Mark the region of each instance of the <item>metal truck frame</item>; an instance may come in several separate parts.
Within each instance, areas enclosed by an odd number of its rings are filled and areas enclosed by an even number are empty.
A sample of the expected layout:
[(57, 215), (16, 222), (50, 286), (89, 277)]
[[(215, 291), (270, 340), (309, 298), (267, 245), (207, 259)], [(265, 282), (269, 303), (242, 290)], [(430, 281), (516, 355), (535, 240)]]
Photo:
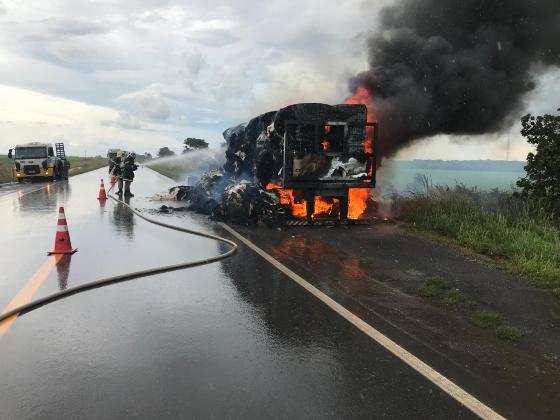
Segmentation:
[[(283, 143), (283, 168), (281, 181), (282, 187), (299, 191), (304, 194), (307, 205), (307, 224), (321, 223), (321, 221), (313, 219), (315, 200), (315, 196), (338, 198), (340, 205), (339, 217), (338, 222), (348, 223), (349, 188), (376, 188), (376, 171), (377, 165), (379, 128), (378, 123), (350, 123), (343, 121), (329, 121), (325, 123), (315, 121), (293, 120), (285, 120)], [(338, 157), (343, 159), (354, 158), (366, 162), (367, 176), (359, 179), (344, 178), (328, 179), (320, 179), (309, 177), (293, 176), (294, 139), (289, 134), (299, 127), (314, 128), (314, 134), (311, 145), (311, 153), (323, 153), (330, 157)], [(335, 129), (343, 128), (342, 139), (342, 150), (338, 151), (328, 152), (321, 150), (322, 134), (324, 127), (331, 127)], [(367, 129), (372, 130), (373, 153), (366, 153)], [(357, 136), (363, 139), (359, 142), (353, 142), (349, 141)]]

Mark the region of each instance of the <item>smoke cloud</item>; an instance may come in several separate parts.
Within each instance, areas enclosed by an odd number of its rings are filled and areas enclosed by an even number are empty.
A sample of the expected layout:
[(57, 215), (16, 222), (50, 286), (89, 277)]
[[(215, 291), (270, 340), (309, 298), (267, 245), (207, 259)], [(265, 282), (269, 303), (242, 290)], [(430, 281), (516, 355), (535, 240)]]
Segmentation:
[(503, 128), (522, 110), (524, 95), (534, 89), (537, 76), (551, 67), (560, 65), (560, 0), (400, 0), (395, 4), (384, 8), (381, 13), (380, 29), (368, 39), (369, 69), (351, 80), (350, 89), (354, 92), (361, 86), (366, 87), (372, 96), (375, 118), (379, 121), (382, 135), (381, 154), (389, 156), (416, 139), (441, 134), (466, 135), (496, 132)]

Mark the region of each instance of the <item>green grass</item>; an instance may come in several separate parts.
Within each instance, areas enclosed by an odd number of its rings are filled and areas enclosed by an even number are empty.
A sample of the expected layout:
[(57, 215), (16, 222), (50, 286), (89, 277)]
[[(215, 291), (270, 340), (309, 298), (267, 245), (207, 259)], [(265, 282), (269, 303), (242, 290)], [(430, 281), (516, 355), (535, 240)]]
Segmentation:
[(359, 259), (359, 262), (363, 267), (367, 269), (371, 269), (375, 268), (375, 264), (374, 260), (370, 257), (363, 257)]
[(463, 301), (464, 301), (464, 297), (460, 290), (456, 288), (451, 288), (446, 294), (443, 299), (444, 303), (450, 306), (456, 305)]
[(87, 172), (95, 170), (108, 165), (108, 159), (99, 157), (88, 158), (84, 159), (83, 157), (74, 157), (70, 156), (69, 159), (71, 167), (70, 170), (70, 176), (76, 175)]
[[(70, 156), (68, 158), (71, 165), (70, 172), (70, 176), (88, 172), (105, 166), (109, 163), (106, 158), (98, 157), (87, 158)], [(0, 156), (0, 182), (8, 182), (12, 180), (11, 169), (11, 161), (5, 156)]]
[(560, 224), (546, 211), (539, 207), (538, 203), (531, 203), (516, 197), (511, 193), (496, 191), (482, 192), (460, 186), (453, 188), (429, 187), (426, 192), (394, 197), (394, 203), (400, 213), (400, 217), (422, 231), (432, 232), (451, 239), (457, 244), (493, 258), (530, 279), (536, 286), (553, 289), (560, 287)]
[(6, 157), (8, 156), (0, 156), (0, 182), (6, 182), (11, 181), (12, 176), (11, 173), (11, 167), (10, 160)]
[(179, 165), (173, 165), (168, 163), (166, 164), (152, 164), (146, 165), (155, 171), (176, 181), (180, 181), (183, 179), (185, 170), (183, 166)]
[(423, 297), (430, 298), (442, 297), (448, 288), (448, 284), (447, 286), (446, 281), (439, 277), (434, 277), (429, 279), (428, 279), (419, 291), (419, 295)]
[(503, 323), (503, 317), (499, 314), (494, 312), (488, 311), (476, 311), (471, 317), (471, 323), (476, 326), (484, 329), (491, 328), (495, 328), (499, 326)]
[(498, 338), (504, 341), (513, 343), (517, 342), (521, 339), (522, 335), (519, 329), (511, 326), (505, 325), (500, 325), (495, 329), (495, 333)]

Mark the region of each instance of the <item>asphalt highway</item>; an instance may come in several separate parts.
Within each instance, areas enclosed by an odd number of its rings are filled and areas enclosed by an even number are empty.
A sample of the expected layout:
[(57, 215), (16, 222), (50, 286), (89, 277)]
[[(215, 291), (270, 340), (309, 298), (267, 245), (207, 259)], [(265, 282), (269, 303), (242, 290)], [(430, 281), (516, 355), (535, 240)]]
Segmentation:
[[(394, 354), (333, 309), (234, 236), (228, 236), (240, 243), (240, 250), (228, 260), (206, 266), (139, 279), (83, 293), (24, 314), (8, 326), (0, 324), (0, 418), (257, 418), (476, 418), (466, 406)], [(106, 168), (71, 178), (68, 182), (26, 185), (0, 197), (1, 234), (0, 239), (0, 308), (104, 277), (217, 255), (228, 248), (211, 240), (162, 229), (137, 218), (123, 206), (110, 200), (102, 204), (96, 199), (100, 178), (106, 177)], [(163, 204), (146, 198), (173, 185), (170, 180), (146, 168), (140, 168), (133, 186), (131, 204), (166, 222), (227, 236), (229, 231), (206, 218), (191, 214), (159, 215), (149, 211)], [(71, 257), (57, 258), (45, 255), (53, 246), (59, 205), (65, 206), (71, 239), (78, 252)]]

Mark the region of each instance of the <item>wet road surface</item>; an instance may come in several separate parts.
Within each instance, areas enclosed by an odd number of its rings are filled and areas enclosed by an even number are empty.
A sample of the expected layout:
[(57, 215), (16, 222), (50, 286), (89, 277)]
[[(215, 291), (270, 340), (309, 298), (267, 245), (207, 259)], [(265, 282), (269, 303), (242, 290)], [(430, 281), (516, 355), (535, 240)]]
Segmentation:
[[(237, 255), (221, 263), (145, 278), (94, 290), (51, 304), (20, 317), (0, 339), (0, 418), (111, 418), (129, 416), (145, 418), (247, 417), (444, 418), (472, 418), (472, 413), (376, 343), (245, 246), (241, 246)], [(64, 257), (43, 279), (35, 297), (103, 277), (215, 255), (227, 249), (214, 241), (161, 229), (136, 218), (124, 207), (108, 200), (103, 207), (96, 199), (100, 176), (106, 175), (103, 169), (24, 195), (13, 194), (0, 198), (0, 212), (3, 222), (0, 263), (4, 268), (0, 277), (0, 306), (4, 308), (47, 260), (45, 253), (52, 247), (58, 206), (64, 203), (73, 245), (80, 250), (70, 258)], [(144, 198), (166, 189), (171, 181), (145, 168), (138, 171), (131, 205), (145, 209), (160, 205)], [(180, 217), (158, 216), (168, 223), (224, 234), (223, 230), (200, 216), (187, 214)]]

